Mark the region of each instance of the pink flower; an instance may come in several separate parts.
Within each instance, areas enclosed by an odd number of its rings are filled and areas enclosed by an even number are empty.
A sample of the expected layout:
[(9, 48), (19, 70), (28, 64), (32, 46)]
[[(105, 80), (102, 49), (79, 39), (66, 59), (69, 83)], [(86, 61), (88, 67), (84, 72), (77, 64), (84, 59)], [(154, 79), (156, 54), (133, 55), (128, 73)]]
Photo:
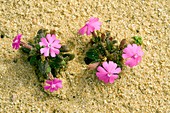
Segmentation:
[(80, 29), (78, 33), (82, 35), (84, 35), (86, 33), (88, 35), (90, 35), (92, 31), (93, 33), (95, 30), (99, 30), (102, 23), (98, 21), (100, 20), (99, 19), (94, 17), (93, 18), (92, 16), (88, 22), (86, 22), (85, 26), (84, 26)]
[(13, 49), (17, 49), (15, 50), (19, 49), (21, 37), (22, 37), (22, 34), (18, 34), (14, 39), (12, 45)]
[(44, 54), (45, 57), (49, 56), (49, 54), (53, 57), (55, 57), (57, 53), (58, 55), (60, 51), (59, 52), (59, 48), (61, 48), (61, 45), (59, 44), (60, 40), (57, 40), (55, 35), (48, 34), (47, 33), (46, 38), (41, 38), (41, 42), (39, 42), (40, 46), (44, 46), (45, 47), (40, 49), (41, 54)]
[(98, 66), (97, 71), (99, 72), (96, 72), (96, 74), (99, 79), (100, 80), (101, 80), (105, 83), (113, 83), (115, 79), (119, 78), (118, 77), (118, 75), (121, 71), (121, 68), (118, 67), (117, 69), (117, 64), (112, 61), (109, 61), (109, 63), (105, 62), (103, 62), (102, 66), (104, 67)]
[(46, 80), (46, 84), (49, 84), (45, 86), (44, 87), (45, 90), (49, 90), (50, 92), (54, 92), (56, 90), (57, 92), (58, 88), (62, 88), (62, 81), (56, 78), (52, 79), (54, 80)]
[(126, 60), (125, 64), (129, 66), (130, 67), (136, 66), (142, 59), (143, 54), (144, 54), (140, 46), (135, 45), (137, 44), (131, 44), (133, 45), (129, 44), (128, 45), (123, 51), (122, 57), (125, 59), (126, 59)]

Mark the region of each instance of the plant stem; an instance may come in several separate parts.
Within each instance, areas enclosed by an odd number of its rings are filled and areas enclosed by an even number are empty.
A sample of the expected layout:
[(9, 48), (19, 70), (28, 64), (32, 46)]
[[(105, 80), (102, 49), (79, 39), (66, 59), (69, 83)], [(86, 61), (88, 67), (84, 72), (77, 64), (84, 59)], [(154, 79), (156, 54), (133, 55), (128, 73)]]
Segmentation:
[(88, 67), (89, 70), (93, 70), (97, 68), (98, 65), (99, 67), (100, 62), (94, 62), (96, 63), (89, 64)]
[(50, 80), (53, 80), (54, 78), (51, 72), (46, 75), (48, 76)]
[(30, 45), (25, 43), (21, 41), (20, 44), (20, 46), (22, 46), (26, 48), (31, 50), (32, 49), (32, 45), (31, 47)]
[(95, 32), (92, 32), (93, 37), (95, 37), (96, 39), (97, 36)]

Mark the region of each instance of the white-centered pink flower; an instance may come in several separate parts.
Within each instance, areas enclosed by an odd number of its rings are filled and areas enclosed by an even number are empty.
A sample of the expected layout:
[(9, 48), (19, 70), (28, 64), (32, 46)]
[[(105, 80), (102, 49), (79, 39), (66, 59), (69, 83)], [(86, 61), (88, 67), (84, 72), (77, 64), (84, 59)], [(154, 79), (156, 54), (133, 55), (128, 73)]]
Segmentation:
[(126, 60), (125, 64), (130, 67), (136, 66), (140, 61), (141, 63), (142, 57), (144, 54), (141, 48), (141, 46), (137, 46), (136, 44), (131, 44), (133, 45), (129, 44), (128, 45), (123, 51), (122, 57)]
[(54, 57), (61, 52), (59, 50), (61, 47), (60, 40), (56, 39), (56, 36), (53, 34), (54, 35), (48, 34), (47, 33), (46, 38), (41, 38), (41, 42), (39, 42), (40, 46), (41, 46), (45, 47), (40, 49), (41, 54), (44, 54), (45, 57), (49, 56), (50, 53), (51, 57)]
[(115, 80), (116, 79), (118, 78), (118, 74), (121, 72), (121, 68), (117, 67), (117, 64), (112, 61), (108, 61), (110, 62), (104, 62), (103, 61), (102, 66), (98, 66), (97, 71), (99, 72), (96, 72), (96, 74), (99, 79), (100, 80), (101, 80), (105, 83), (113, 83)]
[(62, 80), (60, 80), (56, 78), (52, 79), (54, 80), (46, 80), (46, 85), (44, 87), (45, 90), (49, 90), (51, 92), (57, 91), (59, 88), (62, 88)]
[(19, 49), (20, 45), (20, 41), (22, 36), (22, 34), (18, 34), (14, 39), (12, 45), (13, 49), (17, 49), (15, 50)]
[(102, 23), (100, 21), (99, 23), (99, 18), (91, 17), (88, 22), (86, 22), (85, 26), (84, 26), (80, 29), (78, 33), (82, 35), (84, 35), (86, 33), (88, 35), (90, 35), (92, 31), (93, 32), (96, 30), (100, 30), (100, 27)]

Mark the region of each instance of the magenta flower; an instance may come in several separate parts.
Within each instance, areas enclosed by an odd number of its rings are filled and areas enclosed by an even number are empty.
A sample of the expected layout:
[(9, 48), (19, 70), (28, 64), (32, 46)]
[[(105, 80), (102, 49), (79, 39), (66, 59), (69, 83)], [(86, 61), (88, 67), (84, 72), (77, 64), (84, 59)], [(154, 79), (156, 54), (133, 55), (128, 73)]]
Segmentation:
[(94, 17), (93, 18), (92, 16), (88, 22), (86, 22), (85, 26), (84, 26), (80, 29), (78, 33), (82, 35), (84, 35), (86, 33), (88, 35), (90, 35), (92, 31), (93, 33), (95, 30), (99, 30), (102, 23), (98, 21), (100, 20), (99, 19)]
[(57, 91), (59, 89), (57, 88), (62, 88), (62, 81), (56, 78), (52, 79), (54, 80), (46, 80), (46, 84), (49, 84), (45, 86), (44, 87), (45, 90), (49, 90), (51, 92)]
[(105, 62), (103, 62), (102, 66), (104, 67), (98, 66), (97, 71), (99, 72), (96, 72), (96, 74), (99, 79), (100, 80), (101, 80), (105, 83), (113, 83), (115, 79), (119, 78), (118, 77), (118, 75), (121, 71), (121, 68), (118, 67), (117, 69), (117, 64), (112, 61), (109, 61), (109, 63)]
[(56, 36), (54, 35), (48, 34), (47, 33), (46, 38), (41, 38), (41, 42), (39, 42), (40, 46), (44, 46), (45, 47), (40, 49), (41, 54), (44, 54), (45, 57), (49, 56), (49, 54), (53, 57), (55, 57), (57, 53), (58, 55), (60, 53), (59, 48), (61, 48), (61, 45), (59, 44), (60, 42), (60, 40), (56, 39)]
[(21, 37), (22, 37), (22, 34), (18, 34), (14, 39), (12, 45), (13, 49), (17, 49), (15, 50), (19, 49)]
[(137, 44), (131, 44), (133, 45), (129, 44), (128, 45), (123, 51), (122, 57), (125, 59), (126, 59), (126, 60), (125, 64), (129, 66), (130, 67), (136, 66), (142, 59), (143, 54), (144, 54), (140, 46), (135, 45)]

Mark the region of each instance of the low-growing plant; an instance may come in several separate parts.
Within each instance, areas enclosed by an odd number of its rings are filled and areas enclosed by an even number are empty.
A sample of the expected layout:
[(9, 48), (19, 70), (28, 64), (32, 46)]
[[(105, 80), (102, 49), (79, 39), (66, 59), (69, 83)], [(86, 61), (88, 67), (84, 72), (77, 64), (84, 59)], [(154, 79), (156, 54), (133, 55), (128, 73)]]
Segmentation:
[(40, 29), (37, 33), (37, 34), (34, 38), (34, 40), (28, 43), (25, 43), (21, 41), (22, 34), (18, 34), (14, 39), (12, 45), (15, 50), (20, 49), (25, 53), (27, 53), (28, 57), (28, 61), (31, 62), (29, 63), (35, 67), (36, 76), (37, 75), (40, 82), (45, 82), (46, 84), (44, 87), (45, 90), (50, 90), (48, 91), (52, 92), (59, 89), (57, 88), (62, 88), (62, 81), (57, 78), (57, 74), (63, 69), (67, 67), (68, 61), (73, 60), (74, 58), (74, 54), (70, 54), (67, 45), (62, 45), (60, 44), (60, 40), (56, 38), (55, 32), (56, 31), (52, 30), (49, 32), (45, 29)]
[(125, 64), (130, 67), (136, 66), (139, 62), (141, 62), (143, 54), (144, 54), (142, 50), (140, 45), (143, 43), (141, 37), (137, 36), (131, 37), (133, 38), (133, 42), (130, 43), (132, 44), (127, 44), (127, 43), (126, 39), (122, 39), (120, 43), (118, 45), (118, 41), (114, 39), (110, 36), (110, 32), (102, 33), (100, 31), (96, 31), (96, 30), (100, 30), (101, 22), (99, 22), (99, 19), (94, 17), (91, 17), (89, 21), (80, 29), (78, 33), (82, 35), (86, 34), (87, 35), (93, 34), (92, 35), (92, 37), (90, 43), (89, 41), (90, 48), (87, 50), (86, 55), (84, 59), (85, 63), (89, 66), (89, 69), (95, 69), (97, 68), (96, 76), (101, 80), (106, 83), (113, 83), (115, 79), (119, 78), (118, 77), (118, 75), (121, 71), (123, 66), (124, 59), (125, 60)]

